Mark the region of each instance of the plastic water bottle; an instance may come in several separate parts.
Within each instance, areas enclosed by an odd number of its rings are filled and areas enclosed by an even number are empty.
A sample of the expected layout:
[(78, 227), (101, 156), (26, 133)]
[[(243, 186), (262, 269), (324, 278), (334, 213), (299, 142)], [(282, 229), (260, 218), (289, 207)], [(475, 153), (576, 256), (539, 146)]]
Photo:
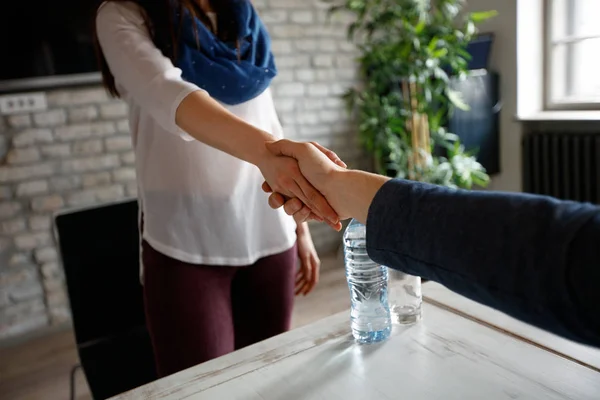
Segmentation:
[(372, 261), (367, 254), (366, 243), (366, 226), (353, 219), (344, 233), (345, 270), (351, 298), (351, 327), (354, 338), (361, 343), (375, 343), (386, 339), (390, 336), (392, 324), (388, 302), (388, 269)]

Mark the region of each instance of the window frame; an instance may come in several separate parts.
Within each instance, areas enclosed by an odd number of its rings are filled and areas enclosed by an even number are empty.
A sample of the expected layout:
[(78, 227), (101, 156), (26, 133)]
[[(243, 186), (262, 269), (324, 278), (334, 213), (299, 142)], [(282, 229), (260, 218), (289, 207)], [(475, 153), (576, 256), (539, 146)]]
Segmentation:
[[(553, 41), (553, 16), (552, 7), (554, 0), (543, 0), (543, 39), (544, 43), (543, 56), (543, 80), (544, 84), (543, 89), (543, 99), (544, 109), (548, 111), (575, 111), (600, 110), (600, 95), (598, 101), (590, 101), (584, 99), (580, 101), (576, 99), (561, 101), (552, 100), (553, 80), (554, 74), (553, 53), (555, 45), (562, 43), (571, 44), (579, 42), (586, 39), (594, 38), (600, 38), (600, 33), (596, 35), (568, 36), (558, 41)], [(567, 45), (565, 60), (566, 60), (564, 77), (565, 81), (565, 86), (569, 87), (569, 81), (573, 75), (568, 71), (573, 69), (573, 56), (572, 58), (573, 47)], [(570, 15), (566, 16), (568, 25), (573, 25), (573, 16), (574, 7), (566, 6)], [(563, 0), (574, 5), (575, 0)], [(567, 20), (571, 20), (570, 24)]]

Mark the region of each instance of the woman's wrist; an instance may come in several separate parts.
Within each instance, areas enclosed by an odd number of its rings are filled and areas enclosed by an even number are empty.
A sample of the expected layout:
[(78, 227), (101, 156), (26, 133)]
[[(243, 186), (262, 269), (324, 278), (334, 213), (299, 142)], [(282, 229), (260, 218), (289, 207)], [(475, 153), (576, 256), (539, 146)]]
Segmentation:
[(266, 143), (277, 140), (273, 135), (252, 126), (248, 136), (248, 141), (240, 144), (240, 151), (241, 153), (240, 158), (256, 166), (257, 166), (268, 157), (273, 155), (267, 150)]

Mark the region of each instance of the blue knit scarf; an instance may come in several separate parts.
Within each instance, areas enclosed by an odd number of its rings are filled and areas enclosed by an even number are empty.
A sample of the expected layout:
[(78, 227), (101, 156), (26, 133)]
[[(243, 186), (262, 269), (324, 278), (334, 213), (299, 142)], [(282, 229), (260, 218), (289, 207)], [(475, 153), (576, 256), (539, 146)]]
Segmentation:
[[(276, 67), (271, 49), (271, 42), (267, 31), (249, 0), (238, 0), (233, 2), (239, 26), (239, 53), (235, 43), (225, 43), (217, 37), (198, 19), (186, 12), (182, 21), (181, 31), (176, 65), (182, 70), (182, 76), (185, 80), (195, 84), (206, 91), (215, 99), (225, 104), (232, 105), (243, 103), (256, 97), (266, 90), (277, 73)], [(176, 14), (176, 28), (181, 20)]]

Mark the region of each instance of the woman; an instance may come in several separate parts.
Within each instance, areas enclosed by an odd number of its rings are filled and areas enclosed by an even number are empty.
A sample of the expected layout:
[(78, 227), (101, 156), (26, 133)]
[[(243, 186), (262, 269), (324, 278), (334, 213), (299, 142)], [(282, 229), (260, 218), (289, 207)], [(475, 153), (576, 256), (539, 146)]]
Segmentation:
[[(105, 85), (110, 93), (125, 100), (130, 106), (130, 124), (135, 151), (141, 221), (143, 280), (147, 321), (153, 344), (159, 375), (164, 376), (280, 333), (289, 328), (294, 294), (307, 294), (317, 282), (319, 263), (306, 223), (297, 225), (283, 212), (270, 210), (261, 189), (263, 178), (279, 193), (300, 199), (315, 215), (340, 229), (338, 217), (325, 200), (302, 176), (294, 158), (272, 156), (264, 144), (282, 137), (282, 128), (276, 116), (269, 85), (276, 72), (268, 35), (251, 4), (241, 0), (212, 0), (114, 1), (101, 3), (96, 18), (96, 30)], [(296, 255), (301, 259), (301, 267), (296, 276)]]

